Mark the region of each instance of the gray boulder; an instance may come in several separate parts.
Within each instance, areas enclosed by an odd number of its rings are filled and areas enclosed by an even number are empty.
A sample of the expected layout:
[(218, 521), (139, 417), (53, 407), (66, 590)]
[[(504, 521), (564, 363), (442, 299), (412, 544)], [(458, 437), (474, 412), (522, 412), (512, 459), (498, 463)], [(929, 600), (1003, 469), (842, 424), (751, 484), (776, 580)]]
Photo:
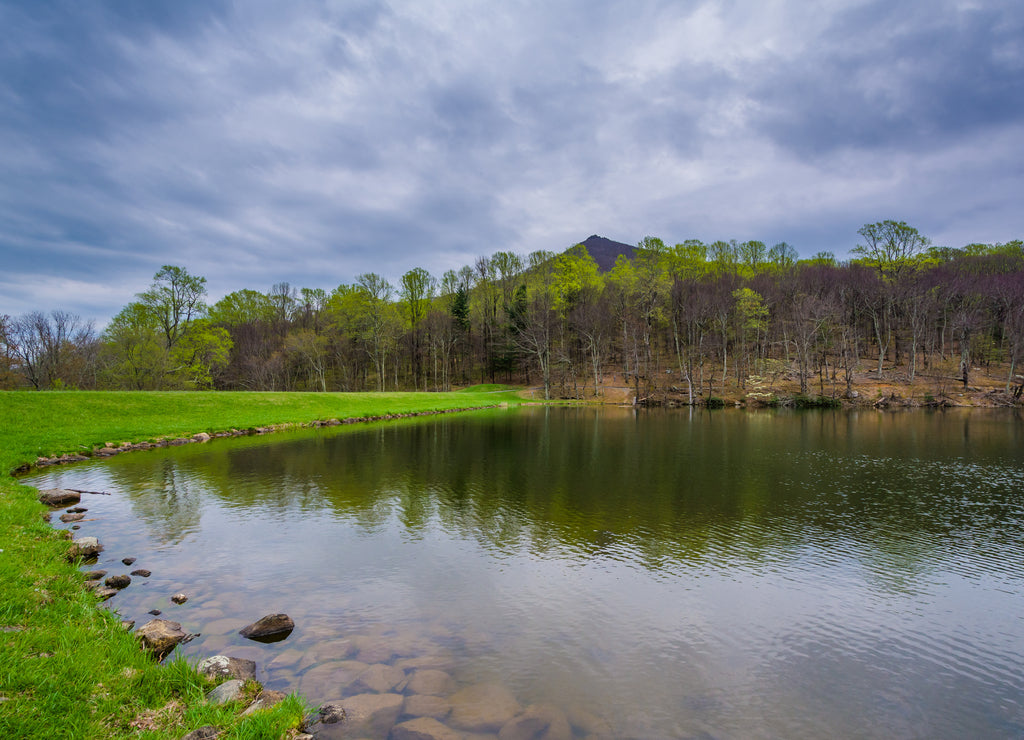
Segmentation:
[(53, 507), (61, 507), (79, 503), (81, 496), (78, 492), (65, 489), (47, 489), (39, 492), (38, 500), (45, 505)]
[(216, 655), (200, 661), (196, 670), (201, 674), (211, 678), (228, 677), (245, 680), (247, 679), (256, 680), (256, 665), (254, 661), (222, 655)]
[(244, 681), (237, 679), (233, 679), (219, 685), (206, 694), (206, 701), (211, 704), (221, 705), (238, 699), (241, 694)]
[(72, 545), (67, 555), (68, 559), (72, 560), (79, 557), (88, 559), (96, 556), (104, 550), (103, 546), (96, 537), (81, 537), (72, 541)]

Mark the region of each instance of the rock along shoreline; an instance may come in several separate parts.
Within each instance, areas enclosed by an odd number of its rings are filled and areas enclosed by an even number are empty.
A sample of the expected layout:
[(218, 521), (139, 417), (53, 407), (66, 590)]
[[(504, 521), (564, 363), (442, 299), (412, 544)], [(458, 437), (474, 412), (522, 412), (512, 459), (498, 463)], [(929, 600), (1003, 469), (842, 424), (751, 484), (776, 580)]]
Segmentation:
[(34, 463), (26, 463), (13, 470), (15, 475), (26, 473), (33, 469), (111, 457), (122, 453), (208, 442), (212, 439), (263, 435), (277, 432), (297, 429), (331, 427), (344, 425), (375, 422), (508, 407), (507, 401), (503, 403), (446, 409), (345, 418), (320, 419), (309, 422), (291, 422), (239, 429), (233, 428), (225, 431), (196, 433), (189, 436), (166, 437), (150, 442), (128, 443), (117, 444), (110, 442), (81, 453), (66, 453), (58, 456), (37, 458)]

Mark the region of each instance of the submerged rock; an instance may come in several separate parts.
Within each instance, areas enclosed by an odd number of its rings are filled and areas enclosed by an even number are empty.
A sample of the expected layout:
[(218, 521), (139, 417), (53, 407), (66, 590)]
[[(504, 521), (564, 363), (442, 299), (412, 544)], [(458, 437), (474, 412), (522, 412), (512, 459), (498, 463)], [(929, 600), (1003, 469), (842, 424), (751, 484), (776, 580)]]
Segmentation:
[(181, 628), (180, 623), (161, 619), (153, 619), (148, 622), (137, 631), (136, 635), (141, 642), (143, 648), (155, 656), (158, 660), (164, 657), (173, 650), (175, 646), (186, 639), (187, 635)]
[(81, 496), (78, 492), (65, 489), (47, 489), (39, 492), (38, 500), (45, 505), (55, 507), (60, 507), (79, 503)]
[(388, 740), (461, 740), (465, 736), (435, 719), (427, 717), (422, 717), (393, 726)]
[(256, 665), (254, 661), (222, 655), (216, 655), (200, 661), (196, 668), (199, 673), (212, 678), (224, 676), (240, 679), (256, 679)]
[(148, 578), (151, 574), (151, 571), (144, 569), (137, 569), (132, 571), (131, 570), (131, 575), (136, 576), (144, 577)]
[(85, 513), (66, 513), (59, 516), (60, 521), (64, 523), (71, 523), (76, 522), (81, 520), (85, 517)]
[(188, 601), (188, 597), (186, 594), (179, 592), (171, 596), (171, 601), (176, 604), (182, 604)]
[(449, 719), (450, 724), (455, 728), (472, 732), (497, 732), (520, 711), (521, 707), (511, 692), (503, 685), (486, 683), (474, 685), (456, 692), (449, 699), (452, 706), (452, 712)]
[(345, 699), (341, 702), (345, 715), (344, 725), (346, 736), (357, 737), (364, 735), (379, 737), (387, 737), (389, 731), (397, 719), (404, 700), (402, 696), (393, 693), (383, 694), (362, 694)]
[(413, 673), (408, 685), (408, 691), (413, 694), (432, 695), (447, 695), (452, 693), (456, 687), (454, 679), (446, 672), (434, 669), (423, 669)]
[(367, 667), (349, 686), (353, 691), (366, 692), (384, 693), (396, 688), (405, 680), (405, 673), (400, 669), (384, 664), (375, 664)]
[(246, 638), (264, 642), (274, 642), (285, 639), (295, 627), (293, 620), (287, 614), (271, 614), (263, 617), (256, 622), (249, 625), (240, 630), (239, 634)]
[(499, 740), (572, 740), (572, 731), (565, 714), (556, 707), (548, 705), (532, 705), (523, 712), (503, 725), (499, 733)]
[(440, 696), (424, 695), (412, 695), (407, 697), (403, 706), (403, 715), (411, 717), (427, 717), (443, 721), (449, 714), (452, 706), (448, 700)]

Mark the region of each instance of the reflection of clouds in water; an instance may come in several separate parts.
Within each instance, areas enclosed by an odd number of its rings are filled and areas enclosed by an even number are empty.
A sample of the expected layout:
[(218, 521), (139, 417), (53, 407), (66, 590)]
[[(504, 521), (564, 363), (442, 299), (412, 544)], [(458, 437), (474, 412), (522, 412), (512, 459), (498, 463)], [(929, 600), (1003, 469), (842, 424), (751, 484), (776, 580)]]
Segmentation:
[[(501, 680), (524, 702), (582, 703), (613, 715), (618, 735), (847, 736), (875, 726), (913, 735), (918, 727), (980, 730), (1013, 720), (1023, 628), (998, 616), (1020, 611), (1021, 504), (1024, 473), (1015, 463), (1013, 436), (971, 433), (969, 453), (959, 425), (919, 414), (857, 424), (844, 414), (675, 414), (547, 409), (433, 419), (399, 425), (216, 442), (191, 449), (142, 453), (82, 469), (116, 491), (102, 522), (124, 528), (109, 536), (140, 550), (147, 541), (162, 557), (150, 585), (130, 588), (113, 600), (134, 619), (178, 589), (191, 592), (188, 606), (167, 614), (205, 635), (184, 648), (187, 656), (231, 649), (268, 666), (285, 649), (309, 653), (330, 640), (383, 635), (415, 645), (423, 659), (439, 650), (455, 659), (460, 683)], [(235, 631), (264, 614), (281, 610), (296, 618), (297, 630), (277, 647), (245, 645)], [(270, 680), (321, 685), (308, 672), (317, 665), (350, 659), (334, 648), (314, 663), (279, 663)], [(899, 424), (907, 427), (907, 447), (897, 445)]]

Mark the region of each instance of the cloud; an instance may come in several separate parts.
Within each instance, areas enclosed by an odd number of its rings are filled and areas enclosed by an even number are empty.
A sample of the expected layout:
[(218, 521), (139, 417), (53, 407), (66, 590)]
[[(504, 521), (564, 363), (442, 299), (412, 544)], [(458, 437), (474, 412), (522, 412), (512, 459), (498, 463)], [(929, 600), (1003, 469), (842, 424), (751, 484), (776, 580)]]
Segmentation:
[(104, 319), (118, 310), (167, 262), (207, 277), (213, 298), (241, 288), (268, 289), (275, 281), (328, 289), (372, 270), (393, 280), (417, 265), (438, 274), (499, 250), (561, 249), (595, 232), (630, 242), (654, 233), (671, 242), (691, 237), (787, 240), (807, 254), (826, 248), (845, 255), (861, 224), (887, 218), (907, 219), (935, 240), (1004, 241), (1024, 232), (1015, 194), (1022, 190), (1024, 9), (1008, 3), (914, 2), (896, 4), (854, 0), (810, 6), (790, 0), (631, 4), (519, 2), (323, 3), (39, 3), (0, 6), (0, 22), (11, 31), (0, 49), (0, 247), (10, 284), (30, 280), (74, 287), (70, 290), (2, 291), (0, 314), (59, 307)]

